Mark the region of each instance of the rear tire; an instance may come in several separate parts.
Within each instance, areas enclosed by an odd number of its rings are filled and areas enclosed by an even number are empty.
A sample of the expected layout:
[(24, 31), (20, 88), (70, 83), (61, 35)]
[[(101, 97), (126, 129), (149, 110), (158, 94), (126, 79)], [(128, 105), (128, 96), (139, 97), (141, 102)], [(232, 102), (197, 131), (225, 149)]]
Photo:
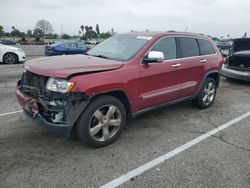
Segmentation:
[(203, 109), (207, 108), (211, 106), (215, 98), (217, 89), (216, 81), (212, 78), (208, 76), (203, 84), (201, 89), (199, 93), (195, 99), (193, 100), (193, 104), (198, 107)]
[(13, 64), (18, 63), (18, 56), (14, 53), (13, 53), (9, 52), (11, 53), (6, 53), (3, 57), (3, 63), (8, 64)]
[(84, 111), (81, 116), (77, 124), (76, 130), (79, 138), (82, 142), (92, 147), (98, 148), (106, 146), (111, 144), (118, 138), (122, 131), (126, 123), (126, 111), (123, 103), (116, 98), (111, 96), (102, 96), (97, 98), (92, 101)]

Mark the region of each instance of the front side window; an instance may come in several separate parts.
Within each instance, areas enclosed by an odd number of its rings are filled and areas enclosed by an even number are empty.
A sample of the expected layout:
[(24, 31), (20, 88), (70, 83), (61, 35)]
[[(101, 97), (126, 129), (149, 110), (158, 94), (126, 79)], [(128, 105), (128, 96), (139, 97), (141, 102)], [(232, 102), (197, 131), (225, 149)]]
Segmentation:
[(181, 55), (182, 58), (188, 57), (199, 56), (199, 47), (197, 42), (196, 39), (192, 38), (179, 38), (179, 42)]
[(200, 49), (200, 55), (205, 55), (214, 54), (215, 52), (215, 51), (210, 42), (206, 40), (200, 39), (198, 39), (198, 41)]
[(106, 58), (114, 60), (123, 61), (127, 61), (134, 57), (151, 39), (153, 37), (148, 36), (144, 36), (124, 35), (119, 35), (110, 38), (104, 41), (95, 47), (91, 49), (88, 53), (88, 55)]
[(160, 40), (159, 40), (150, 51), (159, 51), (163, 53), (164, 55), (164, 60), (176, 59), (177, 58), (176, 49), (176, 42), (175, 38), (164, 38)]

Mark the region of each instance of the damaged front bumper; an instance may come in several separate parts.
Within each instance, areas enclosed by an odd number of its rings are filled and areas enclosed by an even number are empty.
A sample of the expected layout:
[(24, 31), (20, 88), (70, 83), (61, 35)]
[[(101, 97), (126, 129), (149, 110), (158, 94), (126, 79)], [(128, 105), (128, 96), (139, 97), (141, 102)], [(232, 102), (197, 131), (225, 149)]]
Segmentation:
[(74, 125), (87, 105), (89, 101), (88, 97), (83, 93), (73, 93), (75, 92), (64, 94), (47, 91), (44, 95), (37, 96), (33, 96), (30, 91), (24, 90), (20, 87), (20, 81), (18, 81), (16, 89), (16, 96), (19, 103), (22, 107), (25, 115), (35, 120), (44, 127), (50, 132), (56, 133), (58, 134), (62, 134), (66, 136), (70, 136), (70, 134)]

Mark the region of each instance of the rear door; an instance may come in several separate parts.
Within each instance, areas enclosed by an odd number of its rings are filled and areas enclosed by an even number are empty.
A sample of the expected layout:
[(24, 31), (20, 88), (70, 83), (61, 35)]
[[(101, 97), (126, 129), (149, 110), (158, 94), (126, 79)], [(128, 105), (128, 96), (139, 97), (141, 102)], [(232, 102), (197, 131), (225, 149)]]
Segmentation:
[(182, 88), (180, 88), (180, 93), (181, 97), (193, 96), (196, 92), (199, 85), (200, 81), (203, 77), (203, 76), (205, 69), (205, 60), (203, 60), (203, 57), (200, 57), (200, 53), (198, 41), (194, 38), (186, 37), (177, 37), (179, 49), (180, 59), (179, 58), (181, 66), (180, 64), (179, 70), (181, 77)]
[(68, 42), (64, 44), (64, 50), (63, 50), (65, 54), (76, 54), (78, 50), (77, 45), (77, 44), (72, 42)]
[(82, 54), (87, 52), (87, 46), (83, 43), (77, 43), (78, 51), (79, 54)]
[(139, 93), (140, 91), (139, 100), (139, 108), (142, 109), (162, 104), (179, 98), (179, 85), (181, 82), (180, 77), (181, 77), (178, 71), (178, 64), (179, 62), (177, 58), (177, 51), (176, 38), (172, 38), (166, 37), (161, 39), (154, 45), (150, 51), (161, 51), (164, 55), (164, 62), (156, 62), (145, 64), (141, 64), (140, 69), (140, 78)]

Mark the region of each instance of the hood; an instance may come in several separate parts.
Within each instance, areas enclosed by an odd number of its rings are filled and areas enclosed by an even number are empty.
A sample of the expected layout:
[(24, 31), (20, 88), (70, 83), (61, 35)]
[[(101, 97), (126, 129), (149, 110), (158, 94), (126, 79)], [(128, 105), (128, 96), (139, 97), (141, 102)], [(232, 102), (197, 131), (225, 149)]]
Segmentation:
[(56, 56), (52, 57), (40, 58), (28, 61), (25, 64), (25, 69), (28, 71), (41, 75), (47, 76), (49, 77), (66, 78), (73, 74), (77, 74), (100, 71), (107, 71), (117, 69), (123, 66), (123, 63), (118, 61), (111, 60), (95, 57), (84, 55), (63, 55), (61, 56)]

